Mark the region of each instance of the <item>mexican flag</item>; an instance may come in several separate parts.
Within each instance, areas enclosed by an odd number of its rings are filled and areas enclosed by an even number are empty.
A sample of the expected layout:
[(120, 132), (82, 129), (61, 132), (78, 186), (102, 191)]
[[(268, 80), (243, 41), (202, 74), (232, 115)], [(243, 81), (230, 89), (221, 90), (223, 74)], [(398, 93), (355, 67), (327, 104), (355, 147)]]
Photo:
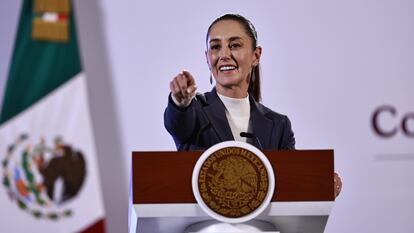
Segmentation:
[(82, 71), (82, 64), (78, 47), (73, 8), (71, 0), (24, 0), (19, 23), (0, 116), (0, 218), (2, 232), (104, 232), (104, 210), (96, 151), (90, 116), (85, 76)]

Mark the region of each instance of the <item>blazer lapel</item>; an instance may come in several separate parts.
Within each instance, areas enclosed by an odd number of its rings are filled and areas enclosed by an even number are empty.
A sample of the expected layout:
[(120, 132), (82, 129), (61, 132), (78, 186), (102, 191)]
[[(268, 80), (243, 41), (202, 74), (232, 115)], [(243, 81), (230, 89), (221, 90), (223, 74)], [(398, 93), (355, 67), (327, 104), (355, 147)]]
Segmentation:
[[(251, 97), (250, 96), (251, 108), (251, 119), (250, 119), (252, 127), (252, 132), (258, 139), (262, 145), (263, 149), (270, 148), (272, 144), (271, 139), (273, 129), (274, 125), (272, 121), (266, 117), (265, 116), (262, 107)], [(253, 143), (256, 147), (260, 148), (260, 147), (256, 141), (257, 140), (253, 140), (254, 143)]]
[(203, 107), (205, 113), (217, 134), (220, 141), (225, 141), (234, 140), (229, 123), (228, 122), (225, 112), (225, 107), (219, 98), (216, 92), (215, 87), (210, 93), (206, 93), (206, 97), (208, 104)]

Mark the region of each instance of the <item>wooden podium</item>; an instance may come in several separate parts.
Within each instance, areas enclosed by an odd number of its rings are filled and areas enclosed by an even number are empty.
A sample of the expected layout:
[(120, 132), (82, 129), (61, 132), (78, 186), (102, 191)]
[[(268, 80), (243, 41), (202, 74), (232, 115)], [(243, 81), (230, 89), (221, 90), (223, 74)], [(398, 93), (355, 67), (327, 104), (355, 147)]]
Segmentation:
[[(136, 233), (182, 233), (190, 225), (202, 221), (212, 219), (198, 206), (192, 192), (191, 178), (194, 166), (203, 151), (195, 152), (133, 152), (132, 162), (133, 204), (138, 219)], [(273, 166), (276, 178), (276, 188), (271, 202), (268, 208), (256, 219), (271, 222), (282, 233), (322, 233), (324, 229), (334, 202), (334, 169), (333, 150), (295, 150), (293, 151), (263, 151)]]

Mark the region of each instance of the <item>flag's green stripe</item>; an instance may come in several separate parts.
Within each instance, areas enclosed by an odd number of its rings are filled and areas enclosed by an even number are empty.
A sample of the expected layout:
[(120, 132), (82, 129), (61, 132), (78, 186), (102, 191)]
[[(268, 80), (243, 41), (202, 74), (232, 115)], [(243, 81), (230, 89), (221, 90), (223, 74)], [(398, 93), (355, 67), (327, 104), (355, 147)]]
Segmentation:
[(24, 0), (21, 13), (12, 60), (4, 96), (2, 110), (0, 113), (0, 124), (6, 121), (21, 112), (71, 78), (81, 71), (81, 65), (76, 36), (74, 14), (71, 12), (70, 23), (70, 39), (68, 43), (49, 42), (33, 41), (31, 36), (33, 13), (33, 0)]

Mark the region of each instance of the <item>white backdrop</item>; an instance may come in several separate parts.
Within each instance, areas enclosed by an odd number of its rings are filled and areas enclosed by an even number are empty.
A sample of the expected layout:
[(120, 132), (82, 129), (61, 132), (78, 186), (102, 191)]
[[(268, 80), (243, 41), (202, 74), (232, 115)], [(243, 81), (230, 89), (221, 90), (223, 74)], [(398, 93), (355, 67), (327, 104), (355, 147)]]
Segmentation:
[[(335, 165), (343, 180), (343, 191), (337, 200), (325, 232), (390, 232), (409, 233), (414, 232), (412, 213), (414, 206), (414, 138), (406, 135), (400, 130), (391, 138), (381, 138), (372, 130), (371, 121), (373, 112), (379, 107), (386, 104), (395, 107), (397, 112), (394, 116), (389, 113), (380, 114), (379, 123), (382, 129), (388, 130), (400, 124), (405, 114), (414, 113), (414, 0), (366, 0), (330, 1), (326, 0), (266, 1), (226, 1), (212, 0), (207, 2), (191, 1), (117, 1), (103, 0), (101, 4), (105, 29), (108, 53), (110, 57), (113, 82), (126, 157), (132, 150), (175, 150), (174, 143), (163, 127), (163, 112), (167, 102), (168, 84), (171, 78), (184, 68), (190, 70), (196, 78), (200, 91), (210, 91), (209, 74), (204, 55), (205, 47), (205, 34), (209, 25), (216, 17), (229, 12), (239, 13), (252, 20), (258, 32), (259, 43), (263, 48), (262, 64), (263, 90), (263, 103), (274, 110), (288, 115), (291, 119), (297, 142), (297, 149), (335, 148)], [(414, 133), (414, 119), (407, 118), (407, 129)]]

